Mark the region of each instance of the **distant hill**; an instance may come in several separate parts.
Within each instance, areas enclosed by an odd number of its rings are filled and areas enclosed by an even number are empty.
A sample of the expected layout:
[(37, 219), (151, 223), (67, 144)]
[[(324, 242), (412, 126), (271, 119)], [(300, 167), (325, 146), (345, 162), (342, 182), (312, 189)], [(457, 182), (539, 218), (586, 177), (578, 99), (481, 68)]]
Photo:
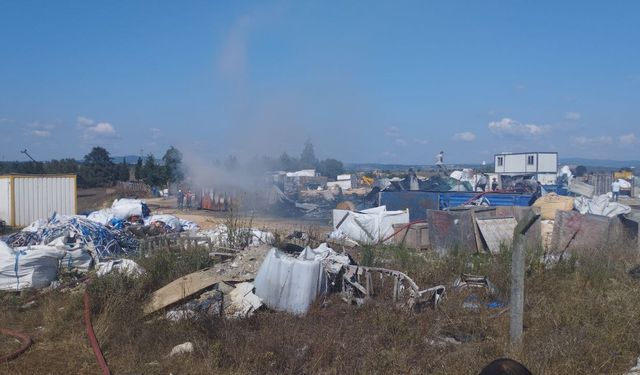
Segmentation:
[(613, 160), (599, 159), (577, 158), (559, 158), (559, 165), (582, 165), (588, 167), (615, 168), (613, 169), (628, 167), (633, 167), (640, 168), (640, 160)]

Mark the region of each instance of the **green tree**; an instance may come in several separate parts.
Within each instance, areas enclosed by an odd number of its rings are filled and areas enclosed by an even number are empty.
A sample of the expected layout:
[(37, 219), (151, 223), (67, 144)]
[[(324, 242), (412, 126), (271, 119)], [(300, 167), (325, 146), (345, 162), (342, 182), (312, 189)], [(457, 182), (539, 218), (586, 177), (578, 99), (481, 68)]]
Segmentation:
[(126, 160), (126, 158), (123, 158), (123, 161), (119, 164), (117, 166), (117, 180), (120, 181), (128, 181), (130, 176), (129, 170), (129, 166)]
[(143, 178), (143, 161), (142, 157), (139, 157), (136, 163), (134, 173), (136, 180), (142, 180)]
[(174, 146), (170, 146), (163, 157), (164, 164), (169, 182), (173, 183), (180, 182), (184, 179), (184, 174), (183, 170), (182, 161), (183, 156), (181, 152), (176, 148)]
[(328, 158), (318, 163), (318, 172), (322, 175), (327, 177), (331, 179), (336, 179), (338, 175), (344, 173), (343, 163), (337, 160), (332, 158)]
[(316, 168), (318, 161), (315, 155), (314, 149), (313, 145), (310, 140), (307, 140), (304, 145), (304, 148), (301, 154), (300, 159), (300, 168)]
[(297, 170), (300, 163), (299, 162), (296, 158), (290, 156), (285, 152), (283, 152), (279, 159), (280, 169), (284, 170), (285, 171), (293, 171)]
[(168, 179), (165, 168), (159, 165), (152, 154), (148, 154), (146, 159), (142, 168), (142, 178), (145, 183), (151, 186), (166, 186)]
[(84, 187), (104, 187), (113, 185), (117, 175), (117, 168), (111, 159), (108, 151), (101, 147), (94, 147), (90, 153), (85, 155), (83, 163), (79, 171), (79, 184)]

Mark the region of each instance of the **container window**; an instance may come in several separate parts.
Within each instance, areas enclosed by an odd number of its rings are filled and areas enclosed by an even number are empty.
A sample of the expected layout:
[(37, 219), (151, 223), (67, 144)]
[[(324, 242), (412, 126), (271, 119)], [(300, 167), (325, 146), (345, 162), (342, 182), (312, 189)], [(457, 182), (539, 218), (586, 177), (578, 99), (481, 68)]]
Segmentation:
[(534, 155), (528, 155), (527, 158), (527, 165), (534, 165)]

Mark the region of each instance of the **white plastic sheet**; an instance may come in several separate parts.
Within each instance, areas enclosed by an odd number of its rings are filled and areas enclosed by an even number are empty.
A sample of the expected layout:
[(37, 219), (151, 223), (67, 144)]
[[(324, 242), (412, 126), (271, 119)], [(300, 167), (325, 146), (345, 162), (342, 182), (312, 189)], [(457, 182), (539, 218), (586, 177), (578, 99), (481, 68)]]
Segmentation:
[(182, 231), (182, 225), (181, 220), (177, 217), (172, 215), (162, 214), (157, 215), (153, 215), (143, 220), (145, 225), (149, 225), (155, 222), (161, 222), (170, 227), (176, 231)]
[(100, 209), (102, 210), (95, 211), (90, 213), (86, 218), (94, 222), (99, 223), (103, 225), (107, 225), (111, 220), (115, 218), (115, 214), (113, 213), (111, 209)]
[(255, 294), (262, 299), (265, 305), (272, 309), (290, 312), (296, 314), (302, 314), (306, 313), (316, 298), (327, 290), (327, 278), (320, 260), (297, 259), (286, 255), (273, 247), (267, 255), (260, 268), (254, 282), (256, 289)]
[(46, 287), (57, 278), (59, 262), (65, 255), (65, 251), (59, 250), (54, 247), (41, 245), (22, 248), (11, 249), (6, 243), (0, 241), (0, 290), (11, 290), (16, 291), (28, 288), (42, 288)]
[(113, 260), (97, 264), (97, 276), (101, 277), (111, 272), (115, 271), (134, 277), (142, 275), (146, 271), (134, 261), (129, 259), (120, 259), (116, 260)]
[(626, 214), (631, 212), (631, 207), (615, 202), (610, 202), (608, 195), (604, 194), (590, 199), (585, 197), (577, 197), (574, 201), (574, 208), (582, 214), (590, 213), (591, 214), (613, 217), (622, 214)]
[(126, 199), (122, 198), (124, 199), (115, 200), (112, 205), (112, 212), (115, 217), (119, 219), (127, 219), (132, 216), (136, 216), (143, 217), (142, 205), (144, 202), (140, 200), (130, 199)]
[(381, 206), (357, 212), (333, 209), (333, 221), (334, 233), (331, 234), (331, 238), (347, 238), (362, 244), (377, 244), (394, 233), (393, 224), (409, 224), (409, 210), (397, 211), (387, 211), (385, 206)]

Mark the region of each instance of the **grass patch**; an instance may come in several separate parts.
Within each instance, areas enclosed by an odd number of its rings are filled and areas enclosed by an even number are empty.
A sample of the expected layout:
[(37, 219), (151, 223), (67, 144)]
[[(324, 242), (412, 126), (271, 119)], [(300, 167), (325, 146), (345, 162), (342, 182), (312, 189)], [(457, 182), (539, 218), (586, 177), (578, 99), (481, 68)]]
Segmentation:
[[(335, 294), (314, 305), (309, 313), (300, 317), (274, 311), (261, 311), (249, 319), (232, 320), (216, 319), (171, 323), (156, 317), (143, 318), (141, 309), (152, 291), (180, 276), (211, 265), (204, 249), (159, 252), (138, 260), (148, 273), (137, 279), (115, 274), (95, 280), (89, 287), (95, 329), (113, 373), (265, 374), (285, 374), (392, 373), (477, 374), (482, 366), (499, 357), (507, 356), (521, 361), (537, 374), (622, 373), (634, 364), (640, 348), (640, 282), (629, 277), (626, 271), (639, 262), (636, 254), (620, 248), (601, 250), (584, 250), (558, 266), (549, 269), (533, 263), (540, 256), (533, 250), (528, 255), (528, 270), (525, 283), (525, 320), (524, 345), (521, 352), (511, 348), (508, 341), (508, 314), (499, 315), (500, 309), (482, 309), (476, 312), (461, 308), (467, 294), (454, 292), (449, 285), (462, 272), (485, 275), (497, 286), (503, 298), (508, 298), (511, 257), (508, 250), (497, 256), (468, 254), (460, 251), (449, 257), (441, 258), (395, 246), (360, 248), (357, 260), (364, 265), (397, 269), (406, 273), (422, 287), (444, 284), (449, 288), (447, 298), (438, 309), (415, 313), (397, 308), (383, 301), (373, 301), (360, 307), (346, 304)], [(4, 324), (27, 330), (36, 337), (35, 347), (14, 362), (0, 366), (0, 373), (94, 373), (99, 370), (88, 347), (82, 325), (81, 294), (53, 292), (38, 300), (33, 309), (20, 310), (24, 296), (4, 295), (0, 309)], [(194, 353), (171, 358), (166, 357), (172, 347), (190, 340), (195, 347)], [(441, 337), (454, 337), (461, 344), (438, 344)]]

